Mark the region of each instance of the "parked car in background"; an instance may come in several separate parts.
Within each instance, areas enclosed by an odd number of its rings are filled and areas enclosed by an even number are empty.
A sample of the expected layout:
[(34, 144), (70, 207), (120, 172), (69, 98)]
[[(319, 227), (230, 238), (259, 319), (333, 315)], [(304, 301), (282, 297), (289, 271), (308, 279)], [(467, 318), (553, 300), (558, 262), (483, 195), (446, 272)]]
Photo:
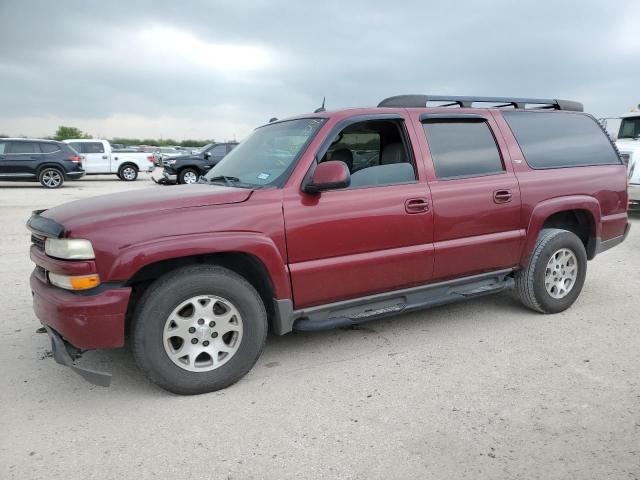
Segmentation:
[(169, 158), (169, 157), (180, 156), (188, 154), (188, 152), (184, 150), (178, 148), (172, 147), (159, 147), (153, 152), (154, 160), (154, 164), (157, 166), (162, 166), (163, 160)]
[(45, 188), (57, 188), (63, 185), (65, 180), (76, 180), (85, 175), (80, 155), (65, 143), (49, 140), (0, 138), (0, 181), (39, 181)]
[(634, 210), (640, 210), (640, 112), (630, 112), (622, 116), (616, 140), (616, 145), (627, 168), (629, 184), (628, 186), (629, 200), (629, 209)]
[[(628, 233), (626, 169), (612, 143), (594, 118), (582, 112), (581, 103), (559, 100), (407, 95), (385, 99), (377, 107), (318, 112), (262, 125), (204, 176), (201, 184), (96, 197), (33, 213), (27, 224), (32, 233), (31, 259), (37, 264), (30, 278), (35, 313), (51, 336), (54, 358), (97, 384), (108, 384), (109, 376), (80, 368), (73, 360), (81, 350), (122, 347), (128, 339), (137, 363), (153, 382), (176, 393), (193, 394), (221, 389), (237, 381), (249, 371), (262, 352), (269, 328), (276, 334), (344, 327), (382, 317), (514, 289), (526, 308), (549, 315), (567, 310), (579, 296), (586, 278), (588, 260), (624, 241)], [(363, 137), (375, 155), (355, 164), (353, 153), (361, 148)], [(428, 107), (433, 100), (450, 106)]]
[(122, 151), (113, 149), (107, 140), (97, 139), (71, 139), (63, 141), (68, 144), (75, 150), (83, 156), (83, 165), (87, 175), (106, 174), (116, 174), (122, 181), (131, 181), (136, 180), (140, 171), (146, 172), (153, 170), (153, 156), (151, 153)]
[(188, 155), (169, 157), (162, 160), (162, 168), (156, 168), (152, 174), (152, 179), (157, 183), (172, 184), (170, 183), (187, 184), (191, 184), (196, 183), (201, 176), (205, 174), (231, 151), (237, 144), (237, 142), (208, 144), (194, 154)]

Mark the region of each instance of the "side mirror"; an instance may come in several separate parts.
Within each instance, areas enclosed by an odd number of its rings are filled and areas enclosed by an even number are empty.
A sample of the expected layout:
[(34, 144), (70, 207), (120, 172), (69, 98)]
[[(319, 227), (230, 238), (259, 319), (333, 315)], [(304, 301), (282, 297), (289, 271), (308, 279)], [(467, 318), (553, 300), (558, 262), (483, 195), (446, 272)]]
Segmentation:
[(205, 160), (209, 160), (211, 156), (211, 153), (209, 152), (205, 152), (204, 154), (204, 158)]
[(327, 161), (318, 164), (315, 169), (309, 181), (303, 186), (303, 191), (310, 194), (317, 194), (323, 191), (335, 189), (347, 188), (350, 184), (350, 173), (345, 163), (341, 161)]

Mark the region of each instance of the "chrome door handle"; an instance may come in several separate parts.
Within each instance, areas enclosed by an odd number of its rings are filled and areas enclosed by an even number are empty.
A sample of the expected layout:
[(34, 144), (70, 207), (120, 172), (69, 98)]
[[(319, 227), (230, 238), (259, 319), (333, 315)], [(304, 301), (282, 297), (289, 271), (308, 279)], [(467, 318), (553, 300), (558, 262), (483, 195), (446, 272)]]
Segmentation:
[(410, 214), (426, 212), (429, 210), (429, 204), (427, 200), (423, 198), (416, 198), (412, 199), (405, 200), (405, 211)]
[(506, 203), (511, 201), (513, 195), (512, 194), (511, 190), (506, 189), (504, 190), (499, 190), (495, 191), (493, 195), (494, 201), (496, 203)]

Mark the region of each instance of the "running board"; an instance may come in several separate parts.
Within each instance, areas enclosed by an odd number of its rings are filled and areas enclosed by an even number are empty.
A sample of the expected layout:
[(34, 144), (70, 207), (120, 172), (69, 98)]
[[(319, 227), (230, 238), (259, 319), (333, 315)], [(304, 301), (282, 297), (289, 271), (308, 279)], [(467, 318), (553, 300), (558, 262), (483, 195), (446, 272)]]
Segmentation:
[(499, 292), (513, 287), (514, 281), (511, 275), (512, 268), (498, 271), (406, 289), (390, 292), (294, 311), (291, 315), (293, 319), (293, 329), (304, 331), (317, 331), (350, 326), (364, 322), (400, 313), (423, 309)]

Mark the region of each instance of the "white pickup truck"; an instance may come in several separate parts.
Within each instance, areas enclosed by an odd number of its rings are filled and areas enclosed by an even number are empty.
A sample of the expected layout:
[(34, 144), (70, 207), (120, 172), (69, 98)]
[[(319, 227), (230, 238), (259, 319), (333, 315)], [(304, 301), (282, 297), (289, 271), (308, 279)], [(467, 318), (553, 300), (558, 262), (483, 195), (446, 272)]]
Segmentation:
[(136, 180), (139, 171), (151, 171), (154, 166), (154, 158), (152, 153), (140, 152), (129, 152), (113, 150), (110, 144), (107, 140), (95, 139), (69, 139), (63, 141), (67, 143), (83, 157), (82, 163), (87, 175), (98, 174), (116, 174), (122, 181), (131, 181)]
[(617, 134), (615, 135), (616, 145), (628, 169), (628, 183), (629, 205), (629, 210), (636, 210), (640, 209), (640, 110), (623, 114), (620, 119), (620, 125)]

